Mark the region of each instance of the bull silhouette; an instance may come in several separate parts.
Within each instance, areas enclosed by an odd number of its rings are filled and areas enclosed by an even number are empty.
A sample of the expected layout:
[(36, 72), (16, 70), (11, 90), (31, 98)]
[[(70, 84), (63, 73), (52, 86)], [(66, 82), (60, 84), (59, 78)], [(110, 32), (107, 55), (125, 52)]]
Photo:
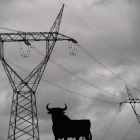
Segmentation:
[(86, 140), (92, 140), (92, 136), (90, 130), (91, 125), (90, 120), (72, 120), (66, 116), (64, 111), (67, 109), (67, 105), (65, 103), (65, 108), (49, 108), (49, 103), (46, 107), (47, 111), (48, 109), (48, 114), (51, 114), (52, 116), (52, 123), (53, 121), (52, 129), (54, 134), (55, 140), (58, 140), (58, 138), (60, 139), (64, 138), (64, 140), (67, 140), (67, 138), (72, 137), (72, 138), (76, 138), (76, 140), (79, 140), (80, 137), (85, 137)]

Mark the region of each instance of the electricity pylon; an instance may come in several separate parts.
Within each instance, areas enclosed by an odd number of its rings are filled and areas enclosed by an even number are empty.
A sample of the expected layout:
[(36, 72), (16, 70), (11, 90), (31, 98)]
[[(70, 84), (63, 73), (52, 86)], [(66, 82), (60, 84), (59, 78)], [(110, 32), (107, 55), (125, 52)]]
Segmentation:
[(126, 87), (128, 95), (128, 99), (120, 103), (120, 107), (123, 103), (129, 103), (131, 106), (134, 112), (139, 123), (140, 125), (140, 116), (136, 111), (135, 105), (136, 103), (140, 103), (140, 99), (134, 99), (131, 93), (130, 92), (130, 91), (127, 86), (126, 84)]
[[(56, 42), (59, 41), (65, 41), (63, 40), (71, 41), (75, 44), (77, 44), (77, 41), (72, 38), (71, 38), (59, 33), (60, 24), (61, 22), (64, 5), (63, 5), (50, 31), (51, 32), (29, 32), (7, 33), (0, 33), (0, 58), (11, 85), (13, 90), (13, 94), (11, 110), (10, 121), (9, 125), (8, 138), (7, 140), (40, 140), (39, 135), (38, 117), (37, 113), (36, 98), (36, 91), (42, 76), (52, 52)], [(23, 42), (27, 45), (32, 45), (28, 42), (32, 42), (30, 41), (46, 41), (46, 54), (44, 58), (30, 73), (25, 79), (22, 79), (20, 75), (18, 75), (16, 71), (5, 61), (4, 56), (4, 42)]]

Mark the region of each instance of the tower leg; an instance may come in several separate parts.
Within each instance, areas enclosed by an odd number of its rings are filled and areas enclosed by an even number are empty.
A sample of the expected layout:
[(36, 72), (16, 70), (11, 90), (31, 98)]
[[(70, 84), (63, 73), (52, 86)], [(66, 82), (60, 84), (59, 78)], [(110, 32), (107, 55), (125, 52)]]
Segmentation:
[(22, 92), (13, 92), (13, 96), (12, 103), (10, 119), (9, 128), (8, 136), (8, 140), (39, 140), (39, 132), (38, 121), (37, 112), (36, 101), (36, 97), (34, 93), (30, 92), (20, 91)]
[(11, 85), (13, 89), (13, 96), (11, 110), (10, 121), (9, 125), (8, 138), (7, 140), (40, 140), (39, 135), (38, 118), (37, 113), (36, 98), (35, 93), (40, 80), (44, 71), (46, 64), (47, 63), (42, 63), (38, 66), (23, 80), (7, 63), (4, 59), (3, 57), (1, 60), (7, 75)]

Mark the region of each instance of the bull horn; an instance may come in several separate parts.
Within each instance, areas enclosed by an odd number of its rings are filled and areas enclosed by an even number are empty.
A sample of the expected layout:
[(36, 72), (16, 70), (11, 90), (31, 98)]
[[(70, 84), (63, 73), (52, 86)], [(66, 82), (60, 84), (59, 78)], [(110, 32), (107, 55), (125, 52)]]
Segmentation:
[(51, 103), (47, 104), (46, 108), (48, 111), (52, 110), (48, 107), (49, 105)]
[(65, 108), (63, 110), (64, 112), (67, 108), (67, 105), (65, 103)]

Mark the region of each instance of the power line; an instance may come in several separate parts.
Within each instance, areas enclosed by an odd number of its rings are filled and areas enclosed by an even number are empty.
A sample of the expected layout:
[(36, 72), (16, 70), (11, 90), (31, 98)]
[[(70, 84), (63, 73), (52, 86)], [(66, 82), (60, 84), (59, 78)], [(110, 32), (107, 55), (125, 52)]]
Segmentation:
[[(122, 54), (109, 43), (98, 34), (88, 25), (80, 18), (66, 5), (65, 5), (75, 16), (89, 28), (98, 36), (111, 47), (125, 58), (130, 62), (139, 68), (140, 68), (140, 67), (135, 64), (130, 60)], [(102, 63), (94, 57), (92, 56), (92, 60), (94, 58), (94, 60), (104, 68), (107, 70), (116, 77), (120, 80), (122, 81), (133, 88), (134, 89), (140, 92), (140, 89), (137, 88), (133, 86), (129, 83), (117, 75), (104, 65), (102, 64), (104, 63)], [(84, 49), (83, 48), (84, 47), (80, 46), (78, 47), (82, 47), (82, 50), (84, 50), (87, 54), (91, 54), (89, 52), (87, 53), (88, 52)], [(59, 3), (61, 2), (56, 1)], [(89, 55), (90, 56), (91, 58), (91, 55)]]
[(0, 27), (0, 29), (12, 31), (17, 32), (22, 32), (20, 31), (19, 31), (7, 28), (3, 27)]
[[(106, 125), (107, 125), (109, 120), (111, 120), (110, 117), (111, 116), (109, 116), (104, 124), (103, 128), (99, 131), (103, 132), (98, 135), (98, 138), (95, 139), (97, 140), (102, 139), (99, 137), (101, 137), (104, 131), (104, 128), (106, 130)], [(114, 108), (115, 111), (116, 106), (118, 108), (116, 105)], [(106, 131), (104, 132), (106, 133)], [(105, 134), (104, 133), (104, 135), (105, 135)]]
[[(104, 91), (104, 90), (99, 88), (95, 86), (94, 87), (100, 90)], [(11, 22), (8, 23), (12, 24), (14, 26)], [(3, 18), (5, 20), (8, 22), (7, 20)], [(15, 26), (15, 27), (19, 29), (19, 28)], [(1, 18), (2, 18), (2, 17), (1, 16)], [(106, 92), (106, 91), (105, 90), (105, 92)]]
[[(78, 16), (66, 5), (64, 4), (69, 10), (72, 14), (73, 12), (73, 16), (74, 15), (85, 25), (95, 34), (102, 40), (107, 44), (109, 45), (107, 46), (109, 46), (113, 49), (123, 57), (127, 60), (138, 68), (140, 68), (140, 66), (137, 65), (129, 59), (115, 48), (108, 42), (103, 38), (96, 32), (86, 23)], [(58, 3), (63, 4), (61, 2), (54, 0), (52, 0)]]
[(45, 81), (48, 83), (50, 83), (50, 84), (62, 89), (75, 94), (86, 98), (92, 99), (98, 101), (109, 103), (118, 104), (117, 102), (104, 101), (104, 100), (97, 99), (92, 97), (93, 98), (89, 97), (88, 97), (84, 95), (82, 95), (78, 93), (72, 91), (59, 86), (55, 84), (43, 79)]
[(116, 111), (114, 116), (106, 132), (102, 139), (103, 140), (104, 140), (109, 131), (115, 120), (119, 112), (120, 111)]
[(117, 78), (122, 81), (126, 84), (130, 86), (134, 89), (140, 92), (140, 89), (137, 88), (132, 85), (123, 79), (119, 76), (117, 75), (110, 69), (101, 62), (91, 54), (85, 49), (81, 46), (79, 44), (79, 48), (84, 51), (87, 55), (100, 65), (105, 69), (108, 71)]
[[(94, 57), (94, 60), (104, 68), (107, 70), (120, 80), (122, 81), (136, 90), (140, 92), (140, 90), (136, 88), (127, 82), (122, 79), (122, 78), (118, 76), (109, 69), (104, 65), (100, 62)], [(15, 27), (19, 29), (21, 28), (19, 28), (4, 18), (0, 16), (0, 17)], [(52, 0), (54, 1), (56, 0)], [(57, 2), (58, 2), (58, 1), (57, 0)], [(59, 3), (60, 3), (60, 2), (59, 1)], [(61, 2), (61, 4), (62, 4), (62, 3)], [(65, 4), (65, 6), (66, 6), (66, 5)], [(78, 16), (77, 15), (77, 17), (78, 17)], [(80, 47), (81, 47), (81, 46), (80, 45)], [(87, 51), (86, 50), (86, 52), (87, 52)], [(93, 56), (92, 57), (93, 59)]]
[[(90, 54), (90, 58), (92, 56), (92, 60), (94, 58), (94, 60), (104, 68), (110, 72), (112, 74), (120, 80), (124, 82), (126, 84), (130, 86), (134, 89), (140, 92), (140, 90), (137, 88), (133, 86), (124, 80), (113, 72), (104, 65), (99, 61), (88, 52), (88, 54)], [(96, 32), (91, 29), (93, 28), (90, 27), (77, 16), (73, 11), (68, 8), (69, 7), (64, 4), (73, 14), (77, 17), (87, 26), (100, 37)], [(4, 18), (0, 16), (0, 17), (15, 27), (19, 29), (21, 28), (19, 28)], [(59, 2), (55, 0), (52, 0), (58, 2), (59, 3), (61, 2)], [(80, 46), (78, 47), (82, 47), (82, 48), (84, 47)], [(84, 49), (86, 52), (87, 54), (87, 51)], [(104, 39), (103, 40), (106, 42)], [(62, 4), (63, 3), (61, 3), (61, 4)], [(101, 37), (101, 39), (102, 39), (102, 38)], [(108, 44), (109, 44), (109, 43), (108, 42)], [(111, 45), (110, 44), (110, 46), (111, 46)]]
[(130, 128), (122, 140), (126, 140), (126, 137), (127, 139), (131, 131), (137, 123), (137, 118)]
[[(60, 55), (65, 58), (74, 63), (87, 70), (93, 72), (98, 75), (102, 77), (106, 78), (113, 81), (117, 81), (114, 79), (112, 79), (105, 75), (100, 74), (96, 72), (95, 71), (88, 68), (84, 66), (83, 66), (80, 64), (72, 60), (65, 56), (54, 50), (54, 52)], [(117, 82), (119, 82), (118, 80)]]
[[(139, 66), (134, 63), (129, 59), (121, 53), (109, 43), (104, 39), (97, 33), (88, 25), (78, 16), (66, 5), (64, 4), (78, 19), (84, 24), (93, 32), (101, 39), (105, 42), (112, 48), (116, 51), (126, 59), (137, 67), (140, 68), (140, 66)], [(21, 30), (21, 29), (16, 26), (1, 16), (0, 17), (15, 27), (20, 30)], [(64, 3), (58, 2), (60, 1), (52, 0), (58, 3), (62, 4)], [(21, 32), (22, 31), (20, 31), (20, 32)]]
[(89, 85), (103, 92), (111, 95), (111, 96), (115, 96), (121, 98), (122, 100), (122, 97), (112, 94), (105, 90), (96, 86), (97, 85), (94, 85), (91, 83), (80, 77), (67, 69), (53, 60), (50, 58), (50, 61), (62, 69), (66, 72), (80, 80)]
[(16, 26), (9, 21), (4, 18), (1, 16), (0, 17), (15, 27), (20, 30), (22, 30)]
[[(117, 79), (112, 79), (105, 75), (100, 74), (91, 69), (88, 68), (72, 60), (58, 52), (54, 50), (52, 51), (60, 55), (70, 61), (76, 64), (77, 65), (78, 65), (83, 68), (89, 71), (93, 72), (98, 75), (102, 77), (106, 78), (113, 81), (116, 81), (116, 80)], [(43, 43), (39, 42), (40, 44), (45, 45)], [(124, 82), (120, 82), (122, 83), (124, 83)], [(118, 82), (119, 82), (121, 81), (117, 81)]]
[[(62, 4), (64, 3), (59, 2), (60, 1), (52, 0), (58, 3)], [(64, 5), (65, 5), (66, 4), (64, 4)]]
[[(66, 72), (80, 80), (89, 85), (103, 92), (111, 95), (112, 96), (113, 96), (123, 99), (122, 97), (112, 94), (103, 89), (96, 86), (82, 78), (70, 71), (61, 65), (59, 64), (55, 61), (50, 58), (49, 61), (56, 65), (62, 69)], [(46, 55), (44, 54), (33, 46), (31, 45), (34, 50), (38, 53), (44, 57)]]
[[(54, 86), (69, 92), (74, 94), (80, 96), (90, 99), (103, 102), (107, 103), (120, 104), (116, 102), (112, 102), (98, 99), (91, 97), (93, 98), (83, 95), (80, 94), (70, 90), (62, 87), (51, 82), (42, 78), (42, 81), (44, 81)], [(31, 73), (30, 72), (23, 68), (19, 66), (7, 59), (6, 60), (7, 62), (18, 68), (27, 73)]]
[[(49, 83), (62, 89), (66, 90), (70, 92), (84, 97), (87, 98), (99, 101), (110, 103), (116, 103), (116, 102), (112, 102), (100, 100), (98, 99), (92, 98), (82, 95), (79, 94), (75, 92), (71, 91), (67, 89), (65, 89), (57, 85), (50, 83), (52, 82), (46, 81)], [(123, 56), (123, 55), (114, 48), (107, 42), (96, 33), (99, 37), (103, 40), (114, 49)], [(108, 131), (110, 131), (109, 130), (113, 123), (116, 117), (114, 117), (113, 120), (110, 125)], [(134, 64), (134, 63), (124, 56), (124, 57), (136, 66), (138, 67), (138, 66)], [(9, 22), (11, 24), (17, 28), (20, 29), (14, 25), (13, 24)], [(72, 12), (67, 6), (66, 7)], [(3, 18), (5, 20), (8, 22), (7, 20)], [(26, 70), (22, 68), (22, 69), (26, 71)], [(1, 15), (0, 17), (2, 18)], [(56, 2), (57, 2), (58, 1), (56, 1)], [(61, 2), (61, 4), (62, 4), (62, 3)], [(13, 29), (13, 31), (14, 31), (14, 30)], [(54, 62), (55, 62), (55, 61), (54, 60)], [(15, 64), (15, 66), (16, 66), (16, 65)], [(18, 67), (19, 67), (19, 66), (18, 65)], [(44, 79), (43, 78), (43, 80), (44, 80)], [(127, 84), (128, 84), (128, 83), (127, 82)], [(118, 104), (119, 103), (117, 103), (117, 104)], [(55, 1), (55, 0), (54, 0), (54, 1)], [(107, 132), (107, 133), (108, 133), (108, 132)]]
[[(100, 90), (113, 96), (115, 96), (120, 98), (122, 98), (116, 95), (114, 95), (96, 86), (90, 83), (83, 79), (79, 77), (78, 79), (79, 79), (88, 84), (99, 90)], [(76, 75), (71, 72), (69, 72), (69, 71), (61, 66), (61, 65), (57, 65), (60, 66), (62, 67), (61, 68), (63, 68), (63, 70), (64, 70), (70, 74), (77, 77)], [(38, 53), (42, 55), (38, 50), (36, 50)], [(32, 47), (35, 49), (33, 45)], [(44, 54), (43, 53), (43, 55), (44, 55)], [(55, 62), (55, 64), (56, 64), (56, 63)]]
[(108, 42), (103, 38), (96, 32), (87, 24), (78, 16), (66, 5), (65, 6), (79, 19), (84, 25), (85, 25), (95, 34), (102, 40), (107, 44), (118, 53), (127, 60), (138, 68), (140, 68), (140, 66), (137, 65), (125, 56), (115, 48)]

